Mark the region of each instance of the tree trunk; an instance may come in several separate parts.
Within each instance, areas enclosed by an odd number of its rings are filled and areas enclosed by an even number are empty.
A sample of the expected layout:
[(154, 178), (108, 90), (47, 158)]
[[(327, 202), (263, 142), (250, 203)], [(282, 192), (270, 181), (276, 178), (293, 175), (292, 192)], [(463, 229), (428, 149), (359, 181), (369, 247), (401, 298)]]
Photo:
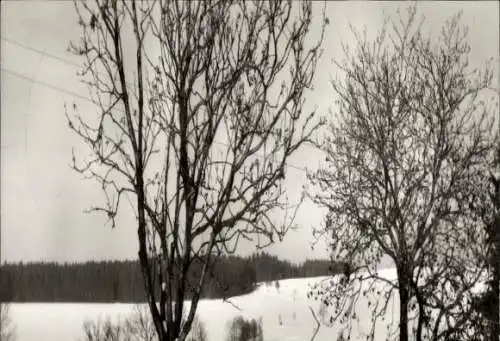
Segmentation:
[(416, 297), (419, 309), (419, 313), (417, 325), (416, 336), (416, 341), (422, 341), (422, 335), (423, 331), (424, 323), (427, 317), (425, 316), (424, 301), (422, 296), (417, 287), (414, 287)]
[(398, 280), (399, 284), (398, 288), (400, 300), (400, 325), (399, 323), (400, 334), (399, 341), (408, 341), (408, 316), (409, 294), (409, 282), (405, 272), (405, 269), (401, 270), (398, 269)]
[(499, 341), (500, 339), (500, 319), (499, 315), (500, 303), (499, 295), (500, 297), (500, 270), (497, 264), (494, 275), (495, 286), (494, 294), (495, 292), (493, 305), (495, 314), (492, 327), (492, 335), (491, 340), (494, 341)]
[(402, 341), (408, 341), (408, 306), (409, 300), (408, 289), (406, 288), (401, 288), (401, 286), (399, 290), (400, 296), (400, 336), (399, 340)]

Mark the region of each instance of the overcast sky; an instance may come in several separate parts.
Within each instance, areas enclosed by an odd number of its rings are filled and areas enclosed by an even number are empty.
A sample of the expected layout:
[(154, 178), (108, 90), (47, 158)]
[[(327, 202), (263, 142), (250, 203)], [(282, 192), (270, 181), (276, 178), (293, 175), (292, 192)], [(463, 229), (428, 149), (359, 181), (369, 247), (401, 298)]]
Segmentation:
[[(90, 259), (133, 258), (137, 253), (136, 231), (132, 213), (123, 212), (118, 227), (113, 231), (102, 216), (84, 214), (83, 210), (102, 198), (98, 186), (90, 181), (85, 181), (70, 169), (71, 148), (80, 145), (67, 126), (64, 114), (64, 104), (77, 103), (87, 110), (92, 110), (92, 105), (71, 95), (50, 87), (54, 86), (81, 96), (88, 96), (86, 88), (81, 85), (76, 75), (78, 60), (66, 51), (69, 41), (79, 38), (79, 28), (76, 24), (73, 5), (68, 1), (3, 1), (1, 16), (1, 196), (1, 261), (39, 260), (54, 261), (80, 261)], [(365, 24), (369, 33), (380, 30), (384, 13), (394, 14), (398, 7), (405, 8), (408, 4), (393, 2), (329, 2), (327, 9), (330, 24), (327, 28), (323, 59), (319, 62), (314, 92), (308, 93), (307, 105), (326, 113), (331, 106), (333, 93), (328, 80), (337, 73), (330, 59), (342, 59), (341, 41), (352, 42), (348, 23), (361, 30)], [(459, 10), (463, 10), (463, 23), (468, 25), (471, 48), (470, 65), (478, 65), (492, 56), (498, 66), (499, 46), (499, 2), (451, 2), (417, 2), (418, 13), (426, 16), (426, 29), (437, 32), (445, 19)], [(313, 257), (326, 257), (326, 248), (322, 243), (312, 250), (310, 246), (312, 239), (311, 228), (321, 222), (322, 212), (311, 203), (304, 203), (296, 219), (301, 229), (288, 234), (283, 242), (268, 249), (281, 257), (297, 261)], [(300, 167), (315, 167), (323, 156), (312, 148), (304, 148), (290, 160), (290, 164)], [(292, 197), (298, 197), (306, 180), (304, 172), (290, 167), (287, 171), (286, 186)], [(253, 251), (247, 248), (244, 253)]]

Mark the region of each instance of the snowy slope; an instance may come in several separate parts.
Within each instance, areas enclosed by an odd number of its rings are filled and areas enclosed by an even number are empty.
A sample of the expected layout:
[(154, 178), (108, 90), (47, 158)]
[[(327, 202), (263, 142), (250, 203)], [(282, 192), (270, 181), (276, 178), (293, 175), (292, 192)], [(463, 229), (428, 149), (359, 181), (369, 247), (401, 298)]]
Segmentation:
[[(319, 309), (319, 303), (312, 300), (308, 300), (306, 296), (310, 286), (326, 278), (317, 277), (315, 278), (287, 279), (279, 281), (279, 289), (273, 284), (259, 284), (258, 288), (250, 294), (231, 298), (230, 303), (219, 300), (201, 300), (198, 307), (199, 318), (205, 323), (210, 341), (222, 341), (226, 340), (227, 325), (230, 320), (236, 316), (241, 315), (250, 318), (263, 318), (264, 340), (269, 341), (299, 341), (310, 340), (315, 328), (315, 322), (309, 309), (311, 306), (317, 313)], [(75, 341), (83, 336), (81, 327), (84, 320), (89, 318), (94, 319), (107, 316), (115, 318), (126, 315), (133, 311), (133, 304), (13, 304), (11, 308), (17, 327), (17, 341), (54, 340)], [(320, 341), (332, 341), (337, 340), (339, 333), (339, 326), (330, 327), (322, 326), (315, 340)], [(367, 313), (366, 302), (359, 301), (359, 311), (360, 316), (359, 330), (363, 331), (363, 326), (367, 328), (370, 317)], [(395, 274), (393, 270), (385, 270), (384, 277), (394, 278)], [(386, 332), (385, 328), (380, 328), (377, 339), (382, 339)], [(354, 340), (358, 339), (355, 332), (350, 338)]]

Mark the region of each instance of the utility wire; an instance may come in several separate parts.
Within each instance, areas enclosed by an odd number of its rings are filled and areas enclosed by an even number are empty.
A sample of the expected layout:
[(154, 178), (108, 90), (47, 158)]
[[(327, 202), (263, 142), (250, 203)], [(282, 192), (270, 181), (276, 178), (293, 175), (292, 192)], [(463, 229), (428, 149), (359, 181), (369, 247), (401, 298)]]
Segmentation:
[[(79, 94), (54, 85), (48, 83), (34, 78), (30, 76), (22, 74), (12, 70), (7, 69), (2, 66), (1, 70), (17, 77), (31, 82), (51, 89), (57, 92), (60, 92), (77, 98), (93, 104), (97, 106), (100, 105), (95, 101), (88, 97)], [(81, 65), (75, 62), (69, 60), (41, 50), (35, 48), (30, 46), (5, 37), (1, 37), (1, 41), (2, 40), (17, 46), (36, 53), (41, 55), (64, 63), (73, 66), (80, 67)], [(307, 169), (304, 167), (296, 166), (289, 163), (284, 164), (289, 167), (306, 173)], [(229, 148), (229, 145), (225, 143), (221, 142), (215, 140), (214, 142)], [(261, 155), (261, 159), (265, 157)]]
[[(32, 83), (37, 84), (49, 88), (54, 91), (63, 93), (77, 98), (91, 103), (98, 106), (97, 102), (85, 96), (80, 95), (76, 93), (50, 84), (40, 80), (34, 78), (2, 67), (1, 70), (7, 73), (15, 76), (21, 79), (26, 80)], [(133, 206), (131, 200), (126, 192), (126, 198), (132, 208)]]
[(6, 37), (1, 37), (1, 40), (25, 49), (36, 53), (62, 62), (66, 64), (78, 67), (82, 66), (78, 63), (47, 52), (19, 42)]
[(57, 92), (60, 92), (77, 98), (91, 103), (97, 105), (99, 104), (95, 101), (87, 97), (68, 90), (62, 88), (45, 82), (34, 78), (30, 76), (22, 74), (12, 70), (7, 69), (3, 67), (2, 66), (1, 70), (7, 73), (36, 84), (49, 88)]
[[(81, 64), (62, 57), (47, 52), (19, 42), (9, 38), (5, 37), (1, 37), (1, 40), (25, 49), (29, 51), (34, 52), (42, 56), (50, 58), (61, 62), (71, 66), (76, 66), (74, 67), (81, 68)], [(125, 84), (127, 85), (129, 90), (131, 90), (134, 88), (133, 84), (132, 84), (128, 82)]]

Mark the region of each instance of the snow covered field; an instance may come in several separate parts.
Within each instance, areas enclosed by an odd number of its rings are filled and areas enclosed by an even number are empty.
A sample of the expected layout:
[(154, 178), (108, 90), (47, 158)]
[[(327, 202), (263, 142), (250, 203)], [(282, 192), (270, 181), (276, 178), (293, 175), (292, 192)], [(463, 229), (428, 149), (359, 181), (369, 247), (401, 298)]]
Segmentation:
[[(250, 318), (263, 318), (264, 340), (269, 341), (306, 341), (311, 339), (316, 325), (309, 306), (318, 313), (320, 305), (317, 301), (308, 300), (306, 296), (310, 286), (324, 278), (287, 279), (279, 282), (279, 289), (274, 285), (261, 284), (254, 292), (247, 295), (235, 297), (230, 300), (233, 304), (226, 303), (221, 300), (200, 300), (198, 311), (199, 318), (205, 323), (209, 341), (225, 341), (228, 322), (234, 317), (240, 315)], [(76, 341), (82, 338), (82, 325), (84, 320), (110, 316), (114, 318), (130, 314), (134, 308), (134, 304), (31, 304), (11, 304), (12, 316), (16, 325), (18, 341), (56, 340), (61, 341)], [(339, 326), (327, 327), (322, 325), (315, 340), (320, 341), (334, 341), (338, 339), (339, 331)], [(366, 302), (359, 301), (359, 327), (358, 332), (367, 331), (369, 318)], [(386, 332), (386, 328), (378, 328), (376, 339), (382, 339)], [(395, 276), (392, 270), (386, 270), (388, 278)], [(358, 339), (354, 333), (352, 340)]]

